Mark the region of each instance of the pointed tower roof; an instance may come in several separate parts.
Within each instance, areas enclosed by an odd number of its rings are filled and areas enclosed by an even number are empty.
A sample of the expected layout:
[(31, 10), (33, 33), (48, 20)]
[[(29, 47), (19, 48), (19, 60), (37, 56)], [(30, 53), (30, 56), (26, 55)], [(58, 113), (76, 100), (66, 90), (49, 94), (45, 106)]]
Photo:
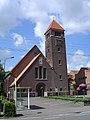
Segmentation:
[(64, 27), (63, 29), (54, 19), (51, 24), (49, 26), (44, 34), (49, 30), (51, 29), (51, 28), (60, 30), (64, 31)]

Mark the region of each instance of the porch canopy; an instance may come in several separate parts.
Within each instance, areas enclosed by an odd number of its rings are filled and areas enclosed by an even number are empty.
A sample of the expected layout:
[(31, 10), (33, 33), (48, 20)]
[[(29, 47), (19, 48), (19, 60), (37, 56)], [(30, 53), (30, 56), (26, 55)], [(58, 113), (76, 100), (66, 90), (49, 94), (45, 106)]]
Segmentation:
[[(31, 92), (31, 87), (16, 87), (16, 92), (15, 90), (16, 95), (15, 96), (13, 95), (16, 101), (16, 105), (18, 101), (19, 100), (21, 106), (22, 104), (22, 96), (24, 98), (27, 97), (27, 101), (28, 105), (27, 104), (29, 110), (30, 108), (31, 103), (30, 100), (31, 102), (30, 97), (32, 93), (35, 94), (36, 97), (36, 92)], [(11, 90), (13, 88), (12, 86)], [(19, 99), (17, 99), (18, 97)], [(11, 94), (12, 94), (12, 93), (11, 92)], [(26, 97), (24, 97), (24, 96), (25, 96)]]

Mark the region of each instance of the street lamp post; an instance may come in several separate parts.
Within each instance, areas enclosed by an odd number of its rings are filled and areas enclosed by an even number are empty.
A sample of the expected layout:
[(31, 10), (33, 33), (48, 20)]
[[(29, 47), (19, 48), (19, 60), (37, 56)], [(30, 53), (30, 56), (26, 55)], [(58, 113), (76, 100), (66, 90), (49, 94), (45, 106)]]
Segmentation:
[[(15, 105), (17, 108), (17, 79), (13, 74), (11, 71), (6, 77), (8, 77), (12, 76), (14, 79), (14, 84), (15, 86), (13, 94), (14, 95)], [(8, 91), (8, 90), (7, 89), (7, 91)]]
[[(3, 63), (3, 68), (5, 73), (5, 64), (6, 64), (6, 60), (14, 58), (14, 57), (9, 57), (2, 60), (5, 62)], [(6, 81), (5, 86), (4, 86), (5, 88), (4, 89), (6, 90), (7, 94), (8, 95), (8, 91), (9, 89), (8, 88), (10, 87), (8, 86), (8, 80)], [(1, 60), (0, 60), (0, 63), (1, 63)], [(6, 86), (6, 87), (5, 86)]]
[[(13, 57), (9, 57), (5, 59), (4, 60), (4, 72), (5, 70), (5, 65), (7, 60), (9, 59), (13, 59), (15, 57), (11, 56)], [(9, 88), (8, 79), (6, 84), (8, 84), (6, 86), (8, 87), (6, 88), (8, 93)]]
[(13, 57), (9, 57), (5, 59), (4, 60), (4, 70), (5, 72), (5, 68), (6, 60), (15, 58), (12, 56)]
[(14, 97), (15, 101), (15, 105), (17, 108), (17, 79), (15, 78), (14, 82), (15, 80), (15, 96)]

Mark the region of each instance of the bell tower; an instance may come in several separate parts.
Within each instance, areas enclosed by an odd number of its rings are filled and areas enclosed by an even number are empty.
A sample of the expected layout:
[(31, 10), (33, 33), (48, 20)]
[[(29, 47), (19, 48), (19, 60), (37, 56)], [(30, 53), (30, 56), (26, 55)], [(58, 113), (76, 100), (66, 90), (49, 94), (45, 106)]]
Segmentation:
[(45, 46), (46, 58), (51, 67), (53, 72), (52, 73), (52, 87), (53, 89), (58, 88), (59, 91), (66, 90), (68, 90), (68, 86), (67, 73), (67, 69), (66, 54), (66, 49), (65, 42), (64, 31), (65, 31), (54, 19), (48, 28), (45, 33)]

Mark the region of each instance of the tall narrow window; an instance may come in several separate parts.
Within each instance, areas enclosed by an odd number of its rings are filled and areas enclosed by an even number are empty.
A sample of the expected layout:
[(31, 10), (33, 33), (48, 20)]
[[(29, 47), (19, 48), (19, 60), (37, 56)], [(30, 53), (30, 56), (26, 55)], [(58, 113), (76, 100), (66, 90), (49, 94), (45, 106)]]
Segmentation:
[(47, 51), (50, 52), (50, 49), (48, 47)]
[(38, 68), (36, 66), (35, 71), (35, 77), (37, 80), (38, 76)]
[(61, 65), (61, 60), (59, 60), (59, 65)]
[(62, 91), (62, 87), (60, 87), (60, 91)]
[(39, 66), (39, 77), (41, 80), (42, 76), (42, 66)]
[(59, 75), (59, 78), (61, 82), (62, 80), (62, 75)]
[(61, 52), (61, 48), (59, 46), (58, 48), (58, 52)]
[(46, 68), (43, 68), (43, 78), (46, 79), (47, 77), (47, 75)]

